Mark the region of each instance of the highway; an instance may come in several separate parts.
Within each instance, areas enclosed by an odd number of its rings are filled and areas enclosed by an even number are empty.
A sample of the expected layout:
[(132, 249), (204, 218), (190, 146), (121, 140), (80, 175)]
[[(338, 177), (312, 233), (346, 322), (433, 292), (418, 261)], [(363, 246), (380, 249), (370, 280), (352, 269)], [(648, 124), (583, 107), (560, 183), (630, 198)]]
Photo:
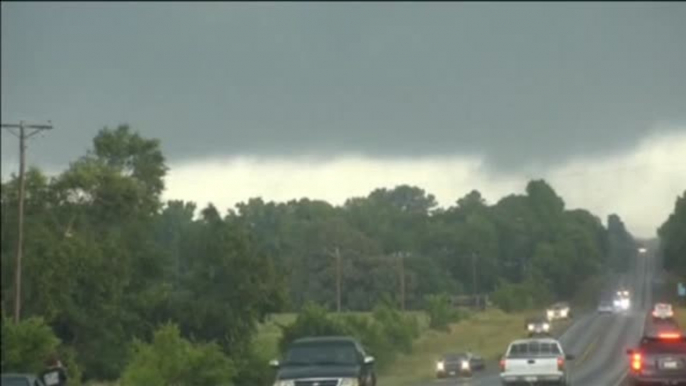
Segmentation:
[[(647, 313), (652, 306), (653, 300), (654, 276), (656, 259), (652, 251), (646, 255), (639, 256), (634, 267), (625, 278), (627, 286), (632, 292), (632, 310), (624, 315), (603, 315), (593, 312), (577, 317), (573, 324), (558, 337), (565, 351), (576, 356), (575, 360), (570, 362), (571, 386), (624, 386), (628, 384), (627, 379), (628, 362), (625, 351), (637, 343), (642, 333)], [(471, 379), (456, 379), (434, 380), (423, 383), (417, 386), (449, 386), (454, 385), (477, 386), (501, 386), (497, 364), (492, 364), (488, 370), (476, 375)]]

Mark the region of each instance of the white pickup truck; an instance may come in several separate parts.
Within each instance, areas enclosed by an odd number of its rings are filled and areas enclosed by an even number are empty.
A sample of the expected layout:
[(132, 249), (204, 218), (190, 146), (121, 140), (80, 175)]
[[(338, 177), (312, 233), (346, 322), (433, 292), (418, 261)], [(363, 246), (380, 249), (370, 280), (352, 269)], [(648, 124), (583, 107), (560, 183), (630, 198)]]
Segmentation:
[(563, 386), (569, 384), (569, 375), (567, 370), (566, 361), (574, 359), (572, 355), (565, 355), (560, 343), (556, 340), (551, 338), (542, 338), (538, 339), (528, 339), (516, 340), (510, 344), (505, 355), (501, 361), (501, 380), (503, 385), (520, 384), (534, 385), (543, 383)]

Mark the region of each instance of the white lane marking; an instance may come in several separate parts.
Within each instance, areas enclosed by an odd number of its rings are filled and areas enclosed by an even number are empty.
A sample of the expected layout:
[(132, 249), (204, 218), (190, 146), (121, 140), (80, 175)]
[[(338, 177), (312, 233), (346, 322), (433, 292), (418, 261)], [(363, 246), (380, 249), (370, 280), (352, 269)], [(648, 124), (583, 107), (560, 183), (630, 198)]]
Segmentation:
[(615, 386), (621, 386), (624, 382), (628, 375), (628, 370), (625, 369), (620, 375), (619, 380), (618, 382), (613, 385)]

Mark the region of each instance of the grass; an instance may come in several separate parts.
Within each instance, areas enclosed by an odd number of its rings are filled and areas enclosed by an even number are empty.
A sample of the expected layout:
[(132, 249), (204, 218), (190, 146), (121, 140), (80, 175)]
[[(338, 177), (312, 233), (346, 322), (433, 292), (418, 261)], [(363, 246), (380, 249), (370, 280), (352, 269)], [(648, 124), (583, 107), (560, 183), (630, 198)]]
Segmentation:
[[(446, 352), (456, 352), (470, 350), (481, 355), (488, 361), (494, 362), (500, 358), (511, 341), (522, 337), (523, 329), (527, 318), (541, 313), (522, 313), (508, 314), (498, 310), (490, 310), (483, 313), (475, 314), (470, 318), (452, 325), (449, 334), (435, 331), (427, 331), (415, 342), (413, 354), (402, 356), (379, 376), (379, 386), (408, 386), (434, 377), (434, 364), (440, 355)], [(558, 323), (554, 329), (563, 328), (564, 323)], [(494, 366), (493, 362), (486, 365)]]
[(682, 329), (686, 329), (686, 307), (679, 307), (675, 308), (675, 316), (677, 321), (681, 327)]

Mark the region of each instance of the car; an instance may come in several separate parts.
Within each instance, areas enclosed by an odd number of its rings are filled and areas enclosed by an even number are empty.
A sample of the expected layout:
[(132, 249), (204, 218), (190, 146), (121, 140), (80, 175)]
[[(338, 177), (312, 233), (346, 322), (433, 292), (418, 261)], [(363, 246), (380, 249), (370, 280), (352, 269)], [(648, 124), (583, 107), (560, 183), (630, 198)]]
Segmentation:
[(619, 289), (614, 296), (613, 303), (615, 307), (618, 311), (629, 311), (631, 307), (631, 299), (630, 292), (625, 289)]
[(571, 309), (568, 303), (564, 302), (560, 302), (555, 304), (554, 304), (546, 310), (546, 316), (549, 321), (569, 319), (572, 318), (572, 314)]
[(0, 375), (1, 380), (0, 385), (3, 386), (45, 386), (36, 375), (31, 374), (13, 373), (4, 373)]
[(561, 345), (556, 339), (548, 338), (532, 338), (512, 341), (500, 362), (501, 370), (500, 377), (503, 385), (548, 383), (559, 385), (568, 385), (570, 379), (566, 362), (575, 359), (573, 355), (565, 354)]
[(668, 319), (674, 317), (674, 312), (671, 304), (663, 303), (657, 303), (654, 307), (652, 314), (653, 318), (658, 319)]
[(597, 310), (598, 313), (614, 313), (616, 309), (615, 305), (612, 301), (608, 300), (601, 300), (598, 305)]
[(374, 365), (374, 358), (366, 353), (363, 347), (355, 338), (344, 336), (324, 336), (322, 337), (307, 337), (296, 340), (288, 346), (283, 361), (272, 360), (269, 365), (277, 370), (274, 386), (376, 386), (376, 375)]
[(485, 367), (485, 362), (481, 356), (469, 352), (465, 353), (444, 354), (436, 364), (436, 378), (457, 377), (471, 377), (474, 371), (483, 370)]
[(536, 318), (531, 318), (527, 320), (526, 325), (526, 329), (529, 337), (536, 335), (546, 335), (550, 334), (551, 327), (550, 323), (546, 318), (542, 317), (538, 317)]
[(645, 385), (686, 385), (686, 336), (675, 324), (667, 323), (658, 323), (647, 327), (646, 332), (636, 348), (626, 350), (629, 357), (629, 370), (628, 374), (629, 384), (634, 386)]

